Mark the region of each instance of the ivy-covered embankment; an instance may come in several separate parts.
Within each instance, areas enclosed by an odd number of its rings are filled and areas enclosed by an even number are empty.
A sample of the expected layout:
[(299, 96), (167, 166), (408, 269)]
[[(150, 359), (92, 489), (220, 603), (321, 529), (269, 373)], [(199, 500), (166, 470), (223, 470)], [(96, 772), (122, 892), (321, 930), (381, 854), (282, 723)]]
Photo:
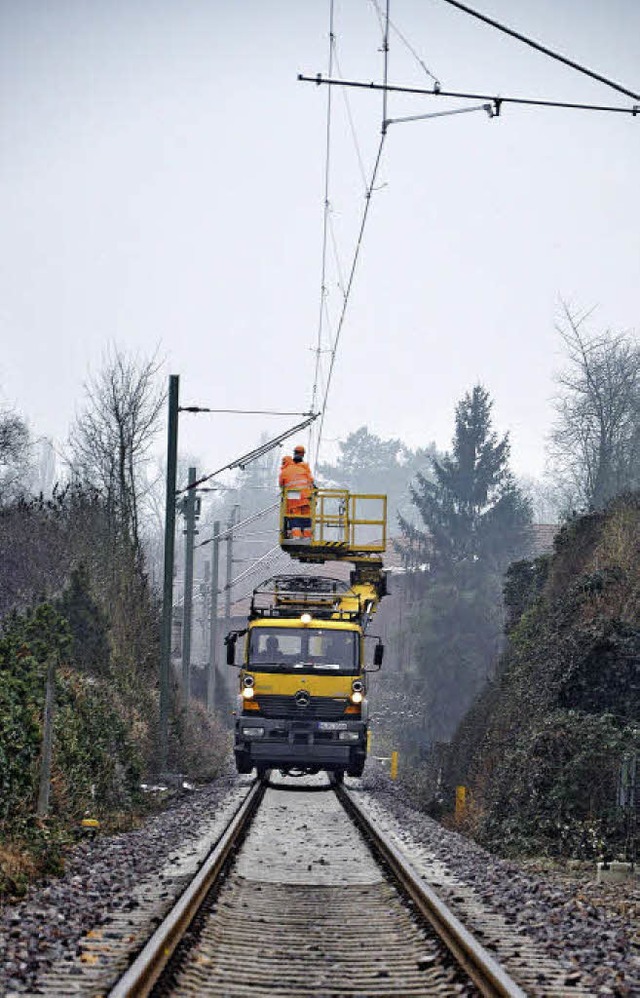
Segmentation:
[[(33, 609), (5, 616), (0, 634), (0, 895), (20, 893), (36, 876), (62, 869), (65, 847), (75, 839), (85, 817), (96, 819), (108, 830), (130, 826), (149, 806), (140, 789), (142, 776), (154, 771), (157, 757), (158, 694), (148, 670), (136, 673), (117, 660), (107, 620), (90, 594), (88, 577), (82, 569), (74, 571), (69, 585), (57, 602), (40, 602)], [(197, 778), (210, 779), (220, 771), (227, 753), (225, 732), (196, 704), (189, 712), (188, 724), (176, 700), (173, 706), (169, 756), (174, 767)], [(52, 661), (55, 667), (53, 729), (49, 799), (46, 813), (37, 814), (42, 764), (47, 672)]]
[(575, 518), (558, 533), (553, 554), (533, 561), (517, 562), (508, 571), (505, 592), (508, 644), (494, 679), (466, 716), (454, 738), (445, 769), (447, 788), (465, 784), (470, 797), (464, 826), (482, 842), (506, 854), (547, 854), (551, 856), (598, 857), (631, 856), (634, 848), (633, 817), (618, 805), (621, 770), (636, 755), (640, 775), (640, 493), (615, 500), (605, 511)]

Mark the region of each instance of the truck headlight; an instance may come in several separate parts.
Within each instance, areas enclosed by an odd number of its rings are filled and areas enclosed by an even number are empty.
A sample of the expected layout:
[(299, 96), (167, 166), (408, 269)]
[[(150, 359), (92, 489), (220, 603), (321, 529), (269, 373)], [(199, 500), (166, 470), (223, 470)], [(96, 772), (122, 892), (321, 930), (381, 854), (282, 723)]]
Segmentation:
[(355, 704), (361, 704), (364, 698), (363, 693), (359, 690), (355, 690), (351, 693), (350, 698), (351, 702)]
[(254, 690), (253, 686), (245, 686), (242, 690), (242, 697), (245, 699), (252, 699), (254, 696)]
[(251, 726), (253, 727), (244, 727), (241, 729), (241, 733), (244, 738), (258, 738), (263, 737), (265, 733), (265, 727)]

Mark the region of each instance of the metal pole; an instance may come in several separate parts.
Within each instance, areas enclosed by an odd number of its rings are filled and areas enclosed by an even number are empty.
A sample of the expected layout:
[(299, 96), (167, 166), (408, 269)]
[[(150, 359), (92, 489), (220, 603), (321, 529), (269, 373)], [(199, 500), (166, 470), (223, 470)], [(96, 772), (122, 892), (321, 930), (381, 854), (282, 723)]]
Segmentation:
[(233, 528), (235, 523), (236, 515), (239, 506), (237, 503), (233, 508), (227, 525), (226, 552), (226, 572), (225, 595), (225, 629), (228, 633), (231, 627), (231, 593), (233, 558)]
[[(183, 618), (182, 649), (182, 685), (184, 700), (187, 708), (190, 700), (191, 644), (193, 592), (193, 573), (196, 506), (196, 488), (190, 488), (183, 502), (183, 510), (185, 518), (185, 558), (184, 581)], [(190, 467), (188, 471), (188, 485), (193, 485), (196, 480), (196, 467)]]
[(212, 713), (214, 709), (217, 661), (218, 599), (219, 571), (219, 545), (220, 521), (214, 521), (213, 528), (211, 566), (211, 580), (210, 634), (207, 682), (207, 710)]
[(385, 27), (384, 32), (383, 47), (384, 59), (383, 82), (383, 97), (382, 120), (382, 134), (385, 136), (388, 124), (387, 120), (388, 82), (389, 40), (389, 12), (390, 0), (387, 0), (386, 5)]
[(43, 817), (48, 813), (51, 781), (52, 749), (55, 699), (55, 660), (53, 655), (48, 659), (43, 724), (42, 750), (41, 754), (39, 790), (37, 804), (37, 817)]
[(169, 379), (168, 408), (167, 465), (165, 512), (164, 567), (160, 668), (160, 703), (159, 716), (160, 738), (160, 773), (166, 773), (168, 765), (169, 680), (170, 672), (173, 601), (176, 483), (178, 421), (179, 376), (171, 375)]

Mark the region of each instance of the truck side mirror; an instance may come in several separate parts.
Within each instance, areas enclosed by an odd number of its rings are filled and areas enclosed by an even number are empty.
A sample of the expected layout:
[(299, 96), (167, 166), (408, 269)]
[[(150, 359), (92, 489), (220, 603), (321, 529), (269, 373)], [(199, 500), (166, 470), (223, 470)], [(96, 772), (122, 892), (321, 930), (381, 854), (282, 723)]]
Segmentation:
[(374, 649), (373, 664), (379, 668), (381, 668), (383, 662), (384, 654), (384, 645), (380, 642), (376, 644)]
[(231, 666), (235, 665), (235, 651), (237, 638), (235, 634), (230, 634), (225, 638), (226, 652), (226, 658), (227, 664)]

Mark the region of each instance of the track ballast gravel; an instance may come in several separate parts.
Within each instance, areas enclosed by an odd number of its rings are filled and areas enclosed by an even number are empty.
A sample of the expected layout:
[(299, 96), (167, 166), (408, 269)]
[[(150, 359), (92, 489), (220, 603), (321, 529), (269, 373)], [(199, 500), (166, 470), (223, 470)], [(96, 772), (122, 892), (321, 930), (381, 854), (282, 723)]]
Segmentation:
[[(99, 995), (139, 949), (145, 933), (159, 921), (186, 883), (246, 793), (250, 779), (227, 777), (187, 795), (134, 831), (83, 842), (70, 851), (64, 876), (34, 887), (24, 900), (0, 907), (0, 995)], [(499, 859), (406, 804), (401, 787), (391, 784), (371, 766), (364, 781), (348, 781), (381, 825), (386, 827), (416, 867), (440, 868), (438, 891), (463, 918), (470, 898), (510, 926), (526, 942), (541, 948), (564, 968), (562, 990), (575, 988), (576, 993), (625, 997), (640, 995), (640, 885), (636, 880), (613, 886), (595, 884), (594, 870), (572, 876), (527, 868)], [(553, 985), (540, 981), (536, 994), (555, 995)]]
[[(466, 922), (475, 907), (494, 915), (506, 926), (505, 934), (516, 934), (525, 943), (533, 945), (564, 969), (559, 979), (536, 982), (536, 986), (527, 989), (538, 995), (556, 995), (570, 989), (584, 995), (640, 996), (640, 880), (632, 879), (620, 884), (596, 884), (594, 863), (590, 869), (563, 874), (497, 858), (477, 844), (449, 829), (407, 804), (401, 786), (392, 783), (373, 763), (360, 783), (362, 801), (383, 829), (393, 837), (417, 870), (423, 870), (443, 899)], [(508, 939), (479, 937), (501, 960), (500, 945)]]

